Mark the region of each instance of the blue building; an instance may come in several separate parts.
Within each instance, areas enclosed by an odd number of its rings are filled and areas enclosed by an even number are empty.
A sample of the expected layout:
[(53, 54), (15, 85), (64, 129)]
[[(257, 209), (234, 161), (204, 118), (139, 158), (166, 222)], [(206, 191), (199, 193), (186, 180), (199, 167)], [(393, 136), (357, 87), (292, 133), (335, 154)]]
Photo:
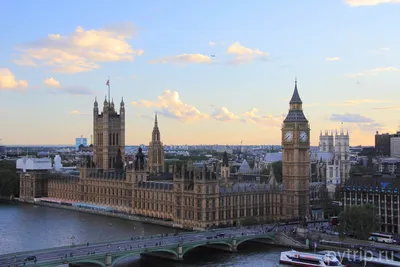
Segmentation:
[(87, 146), (87, 138), (83, 138), (83, 136), (82, 136), (78, 138), (75, 138), (75, 148), (77, 152), (79, 150), (79, 146), (82, 145)]

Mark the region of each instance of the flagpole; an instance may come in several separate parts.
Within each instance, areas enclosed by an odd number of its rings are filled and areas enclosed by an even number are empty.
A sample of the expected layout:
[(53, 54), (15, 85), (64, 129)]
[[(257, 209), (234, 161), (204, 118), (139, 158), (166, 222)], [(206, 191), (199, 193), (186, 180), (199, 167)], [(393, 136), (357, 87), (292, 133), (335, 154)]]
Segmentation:
[(109, 103), (111, 103), (110, 92), (110, 77), (109, 75), (108, 84), (108, 99)]

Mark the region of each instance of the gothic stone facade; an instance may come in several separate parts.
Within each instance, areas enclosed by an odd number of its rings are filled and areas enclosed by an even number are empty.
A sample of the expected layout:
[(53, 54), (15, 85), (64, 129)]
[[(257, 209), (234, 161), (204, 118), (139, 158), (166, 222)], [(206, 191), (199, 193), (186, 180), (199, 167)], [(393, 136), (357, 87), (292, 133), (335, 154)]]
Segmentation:
[[(112, 149), (113, 143), (117, 147), (124, 145), (124, 126), (118, 126), (111, 128), (104, 125), (102, 132), (96, 121), (94, 132), (100, 142), (96, 143), (95, 150), (94, 164), (85, 164), (80, 170), (80, 176), (65, 176), (55, 173), (47, 173), (47, 192), (43, 191), (42, 195), (63, 200), (82, 202), (113, 207), (117, 211), (173, 221), (175, 225), (187, 228), (202, 228), (239, 223), (242, 219), (265, 220), (290, 219), (308, 215), (309, 209), (309, 152), (309, 125), (302, 112), (302, 104), (298, 94), (296, 85), (290, 105), (290, 110), (282, 129), (282, 144), (284, 148), (283, 165), (283, 187), (259, 183), (237, 183), (230, 181), (229, 165), (225, 154), (220, 168), (216, 166), (197, 168), (188, 163), (172, 167), (173, 180), (160, 182), (150, 178), (149, 169), (144, 159), (143, 152), (139, 150), (133, 163), (121, 169), (117, 168), (112, 168), (114, 160), (109, 158), (118, 155), (118, 150)], [(25, 186), (21, 190), (21, 197), (27, 200), (40, 196), (30, 194), (29, 186), (42, 176), (42, 172), (30, 172), (28, 180), (21, 172), (21, 184)], [(153, 141), (159, 141), (158, 127), (153, 133)], [(120, 115), (121, 123), (124, 112), (122, 102)], [(95, 103), (95, 119), (98, 120), (97, 112)], [(108, 136), (108, 141), (104, 141), (104, 136)], [(103, 116), (108, 112), (104, 109)], [(159, 171), (159, 165), (154, 171)], [(222, 170), (218, 174), (217, 169)], [(119, 151), (123, 152), (121, 146)]]

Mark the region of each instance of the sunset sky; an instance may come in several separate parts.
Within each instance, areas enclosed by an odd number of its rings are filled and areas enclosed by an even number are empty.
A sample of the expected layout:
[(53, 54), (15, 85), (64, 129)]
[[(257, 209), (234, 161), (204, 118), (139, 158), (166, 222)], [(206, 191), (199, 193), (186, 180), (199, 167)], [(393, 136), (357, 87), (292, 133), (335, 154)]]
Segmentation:
[(0, 138), (4, 144), (74, 144), (74, 138), (82, 135), (89, 138), (92, 132), (92, 116), (93, 102), (97, 96), (101, 109), (107, 92), (106, 83), (110, 75), (111, 94), (118, 109), (123, 96), (126, 108), (126, 145), (147, 144), (150, 140), (154, 115), (158, 111), (162, 142), (166, 144), (234, 144), (280, 144), (280, 125), (288, 108), (296, 77), (305, 112), (312, 129), (312, 146), (317, 144), (320, 130), (340, 129), (341, 123), (350, 133), (351, 145), (374, 145), (374, 131), (395, 132), (400, 122), (400, 52), (400, 0), (308, 0), (194, 1), (174, 0), (134, 1), (114, 0), (56, 1), (44, 0), (38, 1), (2, 0), (0, 58)]

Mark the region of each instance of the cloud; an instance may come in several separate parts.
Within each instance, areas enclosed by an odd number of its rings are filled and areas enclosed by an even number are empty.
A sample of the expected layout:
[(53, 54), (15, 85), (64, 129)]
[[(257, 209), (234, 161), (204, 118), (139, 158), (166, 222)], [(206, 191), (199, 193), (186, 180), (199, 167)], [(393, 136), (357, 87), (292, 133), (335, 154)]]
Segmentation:
[(28, 82), (25, 80), (16, 80), (14, 74), (7, 68), (0, 68), (0, 90), (22, 90), (28, 87)]
[(209, 45), (212, 46), (216, 45), (216, 43), (211, 41), (210, 40)]
[(169, 90), (164, 90), (162, 94), (158, 98), (156, 101), (141, 100), (137, 102), (132, 102), (133, 105), (138, 106), (149, 108), (153, 106), (162, 110), (157, 113), (167, 117), (186, 122), (201, 119), (207, 118), (209, 116), (203, 113), (198, 110), (195, 106), (183, 103), (179, 96), (178, 92), (174, 91), (172, 92)]
[(69, 35), (65, 36), (58, 34), (50, 34), (45, 38), (29, 43), (23, 45), (17, 48), (20, 53), (19, 58), (14, 61), (16, 64), (26, 66), (45, 66), (51, 68), (53, 72), (66, 73), (75, 73), (89, 71), (101, 67), (97, 64), (100, 62), (133, 61), (135, 56), (140, 56), (145, 52), (140, 49), (136, 50), (126, 41), (131, 38), (135, 32), (132, 24), (128, 23), (123, 23), (106, 27), (96, 30), (86, 30), (81, 27), (77, 27), (75, 31)]
[(62, 86), (59, 81), (52, 77), (49, 78), (44, 80), (43, 82), (46, 86), (51, 88), (49, 92), (56, 93), (63, 93), (77, 96), (82, 95), (92, 95), (93, 93), (92, 91), (85, 87), (81, 86)]
[(381, 73), (394, 72), (400, 72), (400, 69), (395, 67), (386, 67), (382, 68), (377, 68), (370, 70), (368, 70), (364, 72), (355, 73), (347, 75), (349, 77), (353, 77), (370, 76), (375, 76)]
[(388, 103), (392, 101), (386, 100), (368, 99), (357, 99), (355, 100), (347, 100), (342, 103), (335, 103), (329, 105), (332, 106), (352, 106), (364, 104), (371, 103)]
[(182, 55), (170, 56), (164, 57), (152, 60), (149, 61), (150, 64), (166, 64), (170, 63), (177, 64), (191, 64), (189, 63), (196, 64), (208, 64), (212, 62), (211, 57), (203, 54), (180, 54)]
[(388, 106), (384, 107), (378, 107), (372, 108), (370, 109), (377, 110), (391, 110), (400, 109), (400, 106)]
[(43, 83), (48, 86), (51, 87), (56, 88), (60, 88), (61, 86), (59, 82), (60, 81), (58, 81), (52, 77), (49, 78), (44, 80)]
[(379, 123), (373, 122), (375, 123), (369, 123), (357, 124), (357, 125), (361, 131), (366, 131), (370, 132), (373, 131), (378, 131), (384, 129), (384, 125)]
[(357, 114), (346, 113), (344, 114), (332, 114), (330, 120), (335, 121), (337, 121), (349, 123), (373, 123), (374, 121), (373, 119)]
[(344, 2), (348, 5), (353, 7), (368, 6), (376, 6), (376, 5), (392, 3), (392, 4), (399, 3), (400, 3), (400, 0), (344, 0)]
[(369, 131), (367, 132), (382, 130), (384, 127), (384, 125), (376, 122), (376, 121), (371, 118), (358, 114), (344, 113), (346, 114), (332, 114), (330, 120), (335, 121), (339, 121), (343, 123), (349, 123), (356, 126), (362, 131)]
[(217, 120), (222, 121), (230, 121), (237, 120), (238, 118), (238, 116), (232, 112), (230, 111), (225, 107), (219, 107), (218, 109), (217, 107), (211, 115), (211, 117)]
[(338, 57), (329, 57), (325, 59), (327, 60), (325, 61), (337, 61), (341, 59)]
[(233, 64), (248, 63), (256, 59), (265, 60), (269, 57), (269, 53), (263, 52), (258, 49), (254, 49), (248, 48), (242, 45), (238, 42), (236, 42), (232, 44), (227, 48), (227, 53), (235, 56), (234, 60), (229, 63)]
[(139, 118), (140, 118), (153, 121), (154, 119), (155, 118), (148, 115), (142, 114), (140, 114), (135, 115)]
[(276, 127), (280, 127), (282, 120), (278, 119), (271, 115), (258, 115), (259, 111), (255, 108), (252, 108), (252, 109), (242, 114), (242, 121), (245, 123), (249, 123), (261, 125), (266, 126)]
[(88, 113), (84, 113), (78, 110), (72, 110), (70, 113), (70, 115), (88, 115)]
[(390, 51), (390, 48), (384, 47), (382, 48), (381, 48), (374, 50), (369, 51), (373, 53), (373, 54), (377, 54), (379, 55), (384, 54)]

